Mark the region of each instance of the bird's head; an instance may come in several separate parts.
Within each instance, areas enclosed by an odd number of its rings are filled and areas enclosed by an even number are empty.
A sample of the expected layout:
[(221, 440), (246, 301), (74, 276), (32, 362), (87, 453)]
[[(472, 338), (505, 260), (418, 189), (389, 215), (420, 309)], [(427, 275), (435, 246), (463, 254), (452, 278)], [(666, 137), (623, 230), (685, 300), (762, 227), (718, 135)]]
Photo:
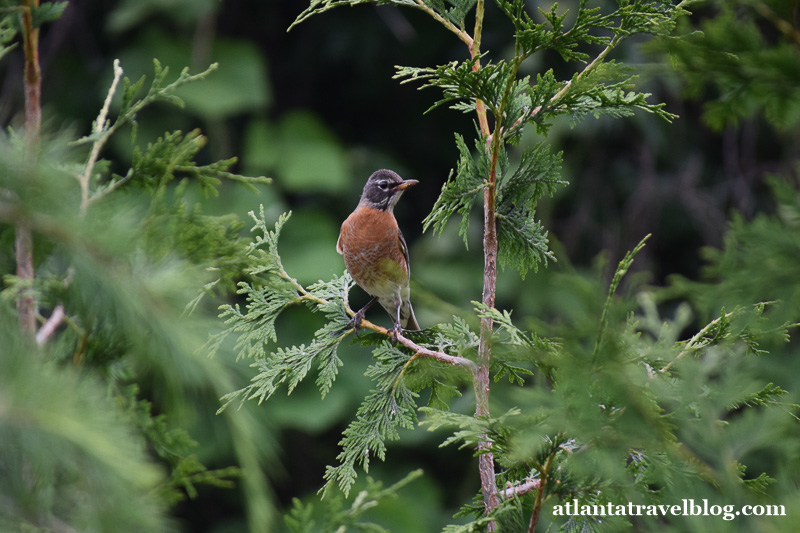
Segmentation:
[(404, 180), (396, 173), (390, 170), (382, 169), (374, 172), (369, 178), (364, 188), (359, 205), (365, 205), (376, 209), (392, 211), (393, 207), (397, 202), (405, 189), (417, 184), (419, 181), (412, 179)]

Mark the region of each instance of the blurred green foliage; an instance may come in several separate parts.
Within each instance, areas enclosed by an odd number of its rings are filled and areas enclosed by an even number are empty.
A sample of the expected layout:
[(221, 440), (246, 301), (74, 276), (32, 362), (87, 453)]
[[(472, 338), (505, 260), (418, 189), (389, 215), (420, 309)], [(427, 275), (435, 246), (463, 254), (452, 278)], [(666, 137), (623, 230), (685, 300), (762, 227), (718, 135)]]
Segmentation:
[[(468, 252), (460, 245), (457, 224), (445, 226), (440, 237), (420, 236), (422, 224), (458, 156), (452, 133), (471, 134), (470, 119), (440, 108), (424, 115), (435, 95), (392, 81), (394, 64), (427, 65), (461, 58), (453, 43), (419, 13), (387, 7), (335, 11), (285, 31), (307, 3), (89, 1), (68, 3), (61, 18), (41, 28), (47, 168), (36, 182), (20, 181), (18, 162), (4, 140), (2, 186), (24, 196), (23, 208), (37, 217), (36, 264), (44, 320), (59, 302), (69, 301), (68, 313), (89, 335), (67, 323), (42, 349), (30, 347), (17, 333), (10, 279), (5, 277), (0, 339), (0, 480), (0, 529), (18, 531), (23, 523), (50, 531), (63, 527), (116, 531), (266, 531), (284, 528), (278, 514), (313, 507), (314, 518), (324, 515), (316, 497), (326, 465), (334, 463), (341, 432), (369, 390), (367, 349), (342, 345), (338, 383), (322, 402), (314, 386), (299, 385), (291, 395), (215, 416), (221, 395), (247, 385), (250, 371), (226, 343), (211, 361), (198, 348), (218, 329), (217, 304), (236, 301), (229, 284), (244, 278), (243, 250), (249, 236), (247, 213), (262, 203), (271, 222), (290, 207), (294, 213), (279, 245), (286, 268), (304, 285), (341, 274), (344, 267), (334, 249), (338, 226), (355, 204), (364, 179), (374, 168), (389, 167), (422, 182), (397, 209), (411, 252), (414, 303), (423, 326), (473, 314), (471, 302), (480, 292), (480, 225), (475, 218), (467, 229)], [(638, 64), (640, 87), (681, 117), (668, 127), (643, 114), (620, 121), (556, 121), (547, 139), (554, 151), (566, 150), (563, 177), (571, 183), (538, 206), (557, 261), (524, 278), (501, 274), (497, 306), (510, 310), (519, 329), (569, 339), (571, 357), (552, 366), (565, 377), (564, 402), (588, 380), (586, 366), (616, 260), (648, 233), (653, 234), (622, 282), (609, 318), (614, 343), (643, 337), (653, 354), (695, 333), (722, 314), (768, 300), (763, 331), (797, 319), (797, 135), (793, 76), (797, 49), (759, 5), (798, 29), (791, 2), (698, 2), (684, 29), (704, 29), (681, 43), (694, 46), (688, 54), (674, 42), (661, 43), (673, 60), (629, 42), (614, 58)], [(678, 482), (660, 494), (664, 501), (707, 497), (718, 503), (784, 502), (790, 516), (777, 520), (686, 519), (667, 526), (645, 516), (632, 521), (635, 530), (716, 531), (790, 531), (797, 518), (797, 422), (783, 409), (733, 407), (732, 390), (756, 397), (769, 382), (786, 391), (782, 405), (800, 403), (796, 341), (766, 335), (758, 346), (770, 355), (750, 356), (742, 344), (727, 344), (699, 359), (684, 356), (674, 369), (690, 379), (656, 392), (675, 399), (665, 409), (689, 450), (721, 475), (701, 486), (665, 459), (661, 468)], [(110, 85), (115, 57), (132, 80), (151, 75), (154, 56), (176, 73), (187, 64), (196, 73), (219, 61), (219, 71), (180, 92), (185, 108), (159, 103), (140, 111), (135, 144), (142, 150), (168, 132), (201, 130), (208, 141), (195, 155), (200, 166), (241, 155), (234, 172), (275, 178), (258, 196), (235, 183), (221, 183), (218, 196), (206, 198), (196, 183), (167, 187), (159, 200), (134, 187), (97, 204), (80, 221), (77, 184), (68, 172), (83, 165), (88, 151), (67, 144), (89, 131)], [(364, 516), (394, 531), (440, 530), (477, 487), (470, 449), (438, 448), (446, 433), (404, 430), (400, 441), (389, 444), (390, 463), (374, 465), (371, 475), (390, 483), (421, 467), (426, 474)], [(22, 122), (21, 49), (17, 45), (0, 60), (0, 122), (17, 129)], [(563, 408), (538, 372), (526, 388), (499, 387), (492, 412), (503, 413), (516, 404)], [(323, 318), (301, 310), (287, 312), (277, 323), (282, 345), (308, 343)], [(619, 362), (620, 353), (602, 351), (604, 382), (636, 397), (648, 381)], [(99, 170), (124, 176), (135, 157), (128, 129), (110, 139)], [(535, 455), (543, 430), (524, 421), (511, 442), (521, 460)], [(592, 436), (598, 421), (565, 410), (561, 422), (544, 428)], [(13, 229), (5, 217), (0, 225), (0, 268), (4, 276), (14, 272)], [(764, 472), (776, 480), (758, 497), (742, 486), (729, 458), (747, 465), (746, 481)], [(501, 53), (508, 26), (487, 17), (484, 46)], [(563, 78), (572, 72), (557, 56), (544, 56), (522, 73), (553, 67)], [(196, 483), (196, 460), (234, 490)], [(582, 471), (619, 474), (608, 452), (595, 464), (576, 464)], [(619, 426), (643, 442), (653, 435), (632, 417)], [(455, 413), (472, 410), (467, 396), (450, 400)], [(522, 131), (521, 149), (538, 142), (532, 131)], [(196, 300), (204, 285), (219, 279), (215, 291)], [(624, 439), (612, 433), (604, 453)], [(546, 503), (542, 523), (556, 520)], [(239, 478), (224, 469), (236, 465), (245, 473)], [(725, 24), (750, 36), (742, 42)], [(193, 300), (198, 305), (188, 317), (182, 311)], [(72, 364), (82, 342), (83, 364)], [(626, 329), (630, 312), (639, 326)], [(195, 496), (168, 507), (180, 495)], [(622, 499), (636, 491), (623, 485)], [(769, 187), (765, 175), (779, 176)]]

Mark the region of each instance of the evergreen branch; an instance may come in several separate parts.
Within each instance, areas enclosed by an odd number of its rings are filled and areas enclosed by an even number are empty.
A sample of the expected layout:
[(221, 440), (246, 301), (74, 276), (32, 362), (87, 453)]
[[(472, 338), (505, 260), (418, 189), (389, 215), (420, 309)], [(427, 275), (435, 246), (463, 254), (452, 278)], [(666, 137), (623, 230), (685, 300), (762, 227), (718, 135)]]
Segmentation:
[(440, 236), (450, 218), (457, 212), (462, 216), (459, 233), (463, 240), (468, 247), (467, 234), (471, 210), (477, 196), (485, 186), (485, 181), (482, 166), (476, 164), (462, 136), (456, 133), (456, 143), (459, 153), (459, 159), (457, 171), (454, 178), (452, 173), (443, 186), (442, 190), (431, 211), (423, 222), (423, 233), (432, 225), (434, 235), (438, 232)]
[(521, 483), (511, 486), (499, 491), (498, 493), (501, 498), (506, 499), (517, 497), (539, 489), (542, 485), (542, 479), (529, 479)]
[(570, 80), (568, 80), (558, 92), (550, 98), (546, 105), (540, 105), (531, 110), (528, 115), (520, 118), (518, 122), (524, 122), (532, 120), (534, 117), (545, 109), (553, 106), (561, 100), (568, 92), (573, 84), (580, 80), (594, 70), (597, 66), (601, 64), (605, 58), (619, 43), (621, 39), (615, 36), (604, 49), (594, 59), (594, 60), (585, 67)]
[[(316, 384), (324, 398), (330, 390), (339, 368), (342, 364), (337, 354), (338, 345), (352, 332), (349, 318), (355, 314), (347, 303), (347, 296), (354, 281), (346, 274), (327, 282), (320, 281), (306, 288), (286, 272), (278, 251), (280, 233), (291, 213), (282, 214), (271, 231), (267, 226), (264, 209), (262, 205), (258, 216), (250, 212), (255, 224), (251, 230), (257, 234), (245, 251), (253, 266), (246, 272), (253, 278), (253, 282), (240, 282), (238, 293), (245, 296), (246, 310), (242, 311), (238, 304), (222, 306), (220, 317), (224, 319), (227, 329), (211, 337), (205, 347), (211, 354), (215, 353), (225, 338), (232, 334), (238, 335), (234, 347), (238, 357), (256, 358), (252, 366), (259, 371), (248, 386), (224, 396), (220, 412), (234, 401), (257, 399), (260, 403), (270, 398), (284, 383), (289, 394), (305, 378), (315, 361), (318, 369)], [(279, 315), (290, 305), (305, 304), (313, 311), (322, 311), (327, 318), (326, 324), (315, 333), (311, 344), (283, 348), (267, 353), (265, 348), (271, 342), (277, 342), (275, 323)], [(468, 359), (423, 346), (400, 334), (395, 340), (414, 352), (412, 358), (425, 357), (456, 366), (472, 368), (475, 364)], [(363, 319), (361, 326), (393, 338), (392, 331)]]
[(455, 61), (435, 67), (396, 67), (395, 79), (402, 79), (401, 83), (421, 82), (420, 89), (439, 87), (443, 93), (443, 98), (434, 103), (426, 112), (448, 103), (456, 103), (455, 107), (466, 112), (475, 109), (476, 101), (482, 101), (495, 117), (500, 116), (498, 112), (506, 87), (513, 65), (501, 60), (496, 63), (491, 62), (480, 66), (481, 55), (476, 55), (461, 62)]
[(539, 143), (525, 150), (522, 154), (518, 168), (512, 175), (506, 176), (499, 183), (497, 204), (498, 234), (499, 241), (498, 255), (501, 265), (517, 267), (523, 279), (530, 267), (537, 271), (539, 263), (556, 259), (547, 246), (548, 241), (547, 234), (534, 218), (535, 208), (540, 198), (547, 194), (552, 196), (557, 186), (565, 183), (560, 177), (561, 153), (550, 154), (547, 144)]
[(402, 382), (401, 375), (411, 356), (393, 347), (390, 342), (385, 341), (373, 352), (376, 362), (367, 370), (366, 375), (376, 381), (377, 386), (359, 407), (356, 418), (344, 432), (340, 445), (342, 450), (337, 457), (338, 466), (327, 466), (325, 475), (326, 483), (321, 490), (323, 497), (329, 494), (333, 484), (337, 484), (344, 494), (348, 495), (356, 477), (355, 466), (360, 465), (365, 472), (369, 472), (370, 454), (385, 461), (386, 441), (399, 439), (398, 428), (412, 429), (417, 421), (415, 399), (418, 395)]
[[(457, 25), (450, 20), (451, 17), (446, 17), (441, 14), (431, 6), (431, 0), (413, 0), (415, 6), (425, 12), (441, 24), (449, 31), (453, 33), (471, 49), (474, 43), (473, 39), (464, 29), (464, 15), (471, 9), (470, 2), (465, 2), (464, 6), (458, 11), (459, 15), (457, 17), (459, 24)], [(441, 7), (439, 11), (444, 11)]]
[(476, 447), (478, 455), (488, 453), (486, 448), (479, 447), (480, 443), (493, 440), (507, 425), (508, 420), (521, 414), (521, 410), (515, 407), (510, 409), (498, 418), (472, 416), (445, 410), (436, 409), (429, 406), (419, 408), (419, 411), (426, 415), (426, 419), (420, 422), (420, 426), (426, 426), (428, 431), (432, 432), (444, 428), (455, 428), (454, 432), (439, 445), (440, 448), (453, 444), (460, 443), (459, 448)]
[[(718, 336), (721, 327), (726, 327), (730, 319), (736, 314), (736, 310), (726, 313), (723, 310), (723, 314), (710, 322), (685, 343), (684, 348), (676, 356), (673, 360), (669, 362), (660, 369), (658, 373), (665, 373), (671, 368), (673, 364), (688, 354), (693, 353), (709, 345)], [(712, 333), (712, 337), (707, 336)]]
[(387, 5), (392, 5), (416, 7), (415, 0), (311, 0), (310, 5), (303, 11), (298, 16), (288, 28), (287, 31), (291, 31), (295, 26), (303, 22), (314, 15), (323, 13), (337, 7), (344, 6), (352, 7), (364, 4)]
[(38, 330), (35, 335), (35, 339), (38, 346), (43, 346), (52, 336), (65, 319), (66, 317), (63, 304), (58, 304), (53, 310), (50, 316)]
[[(309, 533), (313, 531), (319, 531), (343, 533), (351, 528), (360, 531), (368, 531), (376, 533), (389, 533), (385, 529), (371, 522), (360, 522), (361, 517), (368, 511), (379, 505), (381, 501), (390, 498), (396, 498), (398, 491), (414, 480), (424, 475), (422, 470), (414, 470), (403, 478), (385, 489), (382, 484), (367, 476), (366, 487), (357, 494), (349, 507), (344, 507), (342, 502), (343, 498), (334, 496), (328, 500), (328, 507), (324, 513), (314, 513), (313, 504), (304, 504), (297, 498), (293, 499), (293, 508), (285, 517), (286, 525), (292, 533)], [(317, 524), (315, 520), (322, 520), (323, 524)]]
[(776, 385), (770, 382), (760, 390), (749, 394), (739, 399), (732, 402), (728, 407), (731, 411), (744, 406), (750, 407), (757, 406), (775, 405), (780, 403), (779, 399), (789, 392)]
[(556, 456), (556, 451), (554, 451), (549, 454), (544, 466), (540, 471), (541, 479), (540, 487), (537, 491), (529, 524), (528, 533), (534, 533), (537, 525), (543, 502), (543, 496), (548, 483), (553, 463)]
[[(153, 80), (145, 96), (137, 101), (137, 95), (144, 85), (145, 77), (132, 84), (128, 78), (123, 78), (123, 71), (118, 60), (114, 60), (114, 77), (103, 106), (93, 125), (91, 134), (76, 141), (72, 145), (92, 143), (91, 151), (83, 170), (77, 177), (81, 191), (80, 215), (84, 216), (90, 204), (99, 200), (131, 182), (139, 184), (151, 192), (163, 186), (179, 173), (195, 177), (205, 194), (216, 194), (221, 178), (239, 182), (255, 191), (254, 184), (272, 181), (264, 177), (247, 177), (228, 171), (238, 160), (232, 158), (205, 165), (197, 165), (193, 158), (207, 141), (197, 129), (185, 135), (179, 131), (167, 134), (148, 145), (144, 152), (135, 147), (132, 166), (124, 176), (113, 175), (108, 182), (91, 191), (92, 180), (100, 179), (94, 174), (100, 153), (110, 137), (124, 125), (131, 123), (133, 127), (133, 138), (136, 133), (136, 115), (146, 106), (157, 101), (166, 101), (180, 106), (184, 103), (173, 93), (182, 85), (203, 79), (218, 67), (214, 63), (205, 71), (191, 76), (186, 67), (174, 82), (165, 83), (169, 70), (154, 59), (154, 73)], [(121, 79), (124, 86), (119, 114), (113, 123), (107, 118), (111, 102), (116, 93)]]
[(123, 79), (124, 88), (120, 110), (117, 118), (113, 123), (99, 129), (102, 125), (95, 124), (96, 131), (91, 135), (77, 140), (73, 144), (78, 145), (90, 142), (95, 142), (101, 136), (109, 136), (128, 123), (136, 124), (137, 113), (147, 106), (157, 101), (164, 101), (183, 107), (183, 101), (174, 94), (175, 90), (186, 84), (204, 79), (218, 68), (218, 63), (213, 63), (204, 71), (193, 75), (189, 73), (189, 67), (184, 68), (176, 80), (165, 85), (165, 81), (169, 71), (169, 67), (162, 67), (158, 59), (153, 59), (154, 73), (153, 80), (145, 96), (139, 100), (133, 101), (145, 82), (145, 77), (140, 78), (137, 82), (132, 84), (128, 78)]
[(476, 0), (469, 0), (459, 3), (455, 3), (451, 9), (446, 9), (443, 1), (439, 0), (312, 0), (309, 6), (299, 15), (289, 27), (287, 31), (291, 31), (294, 27), (314, 15), (322, 13), (337, 7), (346, 6), (353, 7), (359, 5), (366, 4), (404, 6), (419, 9), (427, 14), (455, 35), (469, 47), (473, 48), (473, 39), (464, 29), (464, 19)]
[(517, 267), (523, 280), (529, 268), (533, 267), (534, 271), (538, 271), (538, 265), (549, 260), (555, 261), (555, 257), (548, 247), (548, 233), (542, 229), (541, 223), (533, 219), (533, 212), (522, 209), (515, 209), (508, 212), (497, 214), (498, 226), (498, 237), (501, 245), (498, 252), (498, 258), (501, 264)]
[(648, 234), (641, 240), (633, 250), (626, 252), (626, 254), (619, 263), (612, 279), (601, 316), (600, 325), (593, 352), (593, 360), (595, 360), (599, 352), (608, 324), (608, 314), (610, 310), (614, 295), (620, 283), (630, 267), (633, 263), (634, 258), (644, 246), (650, 235)]
[(89, 186), (94, 167), (100, 151), (111, 135), (103, 135), (108, 129), (109, 125), (106, 117), (113, 97), (116, 92), (117, 86), (123, 74), (123, 70), (120, 65), (119, 59), (115, 59), (113, 63), (114, 76), (103, 106), (94, 124), (94, 133), (97, 137), (92, 146), (91, 152), (83, 173), (78, 176), (81, 190), (81, 195), (80, 214), (84, 217), (90, 201), (89, 196)]

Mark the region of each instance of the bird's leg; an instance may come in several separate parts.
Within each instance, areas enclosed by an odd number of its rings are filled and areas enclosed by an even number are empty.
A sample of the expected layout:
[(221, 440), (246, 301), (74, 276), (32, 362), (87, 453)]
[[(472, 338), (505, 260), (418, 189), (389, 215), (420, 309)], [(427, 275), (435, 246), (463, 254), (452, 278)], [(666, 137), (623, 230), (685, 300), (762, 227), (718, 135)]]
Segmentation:
[(402, 299), (399, 297), (396, 301), (396, 317), (394, 317), (394, 326), (392, 331), (391, 340), (393, 345), (396, 344), (401, 331), (401, 322), (400, 318), (401, 314)]
[(349, 323), (348, 322), (348, 327), (353, 327), (355, 335), (358, 337), (359, 328), (362, 320), (363, 320), (366, 312), (377, 300), (377, 297), (373, 297), (367, 304), (354, 314)]

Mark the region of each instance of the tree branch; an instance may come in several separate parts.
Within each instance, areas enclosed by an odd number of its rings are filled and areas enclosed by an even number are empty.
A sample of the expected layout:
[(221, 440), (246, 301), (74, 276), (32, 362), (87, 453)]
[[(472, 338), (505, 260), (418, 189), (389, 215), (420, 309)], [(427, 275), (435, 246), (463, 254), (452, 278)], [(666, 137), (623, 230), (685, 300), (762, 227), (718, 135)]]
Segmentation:
[(113, 64), (114, 72), (114, 77), (103, 106), (96, 120), (93, 133), (99, 136), (93, 143), (90, 155), (83, 173), (78, 178), (81, 190), (81, 194), (80, 215), (84, 216), (89, 204), (92, 200), (89, 196), (89, 187), (93, 170), (101, 149), (110, 136), (107, 117), (111, 102), (124, 70), (120, 66), (119, 59), (115, 59)]
[(537, 525), (540, 514), (543, 501), (543, 497), (544, 489), (548, 481), (551, 468), (557, 452), (552, 452), (548, 457), (544, 467), (540, 472), (541, 479), (536, 496), (529, 525), (528, 533), (534, 533)]
[[(39, 151), (41, 123), (41, 75), (38, 48), (39, 29), (33, 26), (32, 9), (38, 8), (40, 0), (27, 0), (22, 10), (23, 44), (25, 58), (24, 73), (25, 120), (27, 148), (26, 165), (30, 178), (33, 174)], [(32, 285), (34, 280), (33, 241), (32, 231), (25, 221), (18, 221), (15, 226), (16, 275), (20, 279)], [(24, 334), (33, 337), (36, 331), (36, 303), (31, 291), (32, 287), (21, 292), (17, 300), (17, 308), (20, 327)]]
[(542, 483), (541, 479), (530, 479), (522, 483), (508, 487), (498, 492), (498, 494), (502, 499), (507, 499), (525, 494), (539, 489)]
[(473, 38), (466, 32), (459, 28), (451, 22), (443, 17), (437, 12), (421, 0), (415, 0), (414, 5), (419, 9), (425, 12), (440, 23), (450, 31), (458, 36), (468, 47), (472, 48), (473, 44)]
[(664, 373), (671, 368), (672, 365), (687, 354), (693, 351), (696, 343), (700, 340), (715, 326), (724, 318), (727, 319), (733, 316), (734, 312), (729, 312), (724, 315), (717, 318), (710, 322), (693, 336), (686, 344), (683, 350), (671, 361), (659, 370), (659, 373)]
[[(466, 368), (474, 371), (476, 367), (475, 363), (471, 360), (463, 357), (451, 355), (442, 351), (432, 350), (419, 345), (406, 337), (402, 333), (397, 335), (396, 340), (406, 347), (414, 351), (416, 355), (433, 359), (445, 363)], [(363, 318), (358, 327), (370, 329), (391, 338), (394, 338), (393, 330), (388, 329), (373, 323)], [(345, 308), (348, 315), (352, 317), (356, 314), (349, 306), (345, 299)]]
[[(484, 283), (482, 301), (487, 307), (495, 307), (496, 282), (497, 240), (495, 210), (495, 195), (498, 139), (491, 140), (485, 103), (479, 98), (476, 102), (476, 110), (481, 131), (487, 145), (492, 147), (490, 174), (484, 190), (484, 236), (483, 240), (484, 258)], [(489, 368), (491, 357), (491, 340), (493, 329), (493, 321), (491, 317), (481, 318), (477, 366), (472, 373), (476, 402), (475, 417), (486, 417), (490, 416), (489, 403), (490, 383)], [(486, 516), (490, 515), (499, 504), (495, 479), (494, 457), (491, 451), (491, 443), (486, 436), (477, 444), (480, 452), (478, 465)], [(469, 52), (474, 60), (479, 55), (484, 15), (484, 0), (477, 0), (474, 39)], [(487, 526), (487, 531), (492, 532), (496, 530), (497, 522), (490, 522)], [(473, 66), (474, 71), (480, 69), (480, 63), (477, 59)], [(499, 117), (494, 117), (497, 128), (501, 121)]]
[(38, 346), (43, 346), (55, 332), (59, 326), (63, 323), (66, 316), (65, 313), (64, 306), (59, 304), (55, 307), (50, 316), (38, 331), (36, 332), (35, 339)]

